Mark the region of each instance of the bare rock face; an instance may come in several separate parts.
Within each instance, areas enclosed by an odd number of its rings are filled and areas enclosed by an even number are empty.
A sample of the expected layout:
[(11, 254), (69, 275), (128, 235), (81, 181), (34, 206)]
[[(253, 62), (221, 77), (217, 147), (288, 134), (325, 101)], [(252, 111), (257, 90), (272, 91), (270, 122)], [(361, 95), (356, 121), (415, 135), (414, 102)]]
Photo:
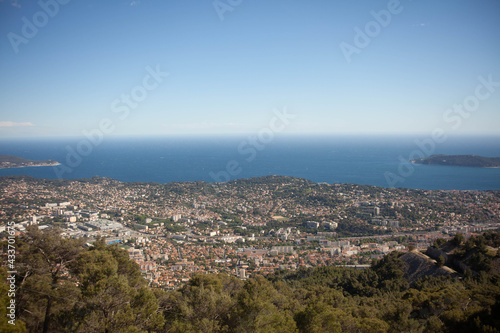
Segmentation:
[(438, 266), (436, 261), (432, 259), (426, 255), (421, 253), (417, 251), (412, 251), (401, 256), (399, 259), (406, 263), (405, 275), (408, 280), (410, 284), (412, 284), (419, 279), (428, 276), (438, 276), (455, 275), (458, 273), (446, 266)]

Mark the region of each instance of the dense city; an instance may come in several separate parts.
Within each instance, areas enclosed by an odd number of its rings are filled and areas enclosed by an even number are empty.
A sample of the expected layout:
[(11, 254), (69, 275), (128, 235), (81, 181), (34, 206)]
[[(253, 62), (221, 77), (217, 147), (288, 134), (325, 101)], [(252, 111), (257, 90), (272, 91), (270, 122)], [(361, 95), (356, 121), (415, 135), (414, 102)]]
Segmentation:
[(343, 266), (363, 268), (392, 251), (425, 250), (439, 238), (449, 239), (460, 232), (465, 238), (500, 227), (500, 193), (496, 191), (445, 191), (415, 190), (346, 184), (318, 184), (304, 179), (276, 176), (237, 180), (225, 183), (185, 182), (164, 184), (150, 183), (128, 183), (101, 177), (78, 180), (45, 180), (22, 176), (0, 177), (0, 231), (6, 240), (7, 223), (15, 222), (16, 235), (20, 235), (31, 225), (37, 225), (39, 229), (60, 228), (63, 236), (69, 238), (84, 238), (89, 248), (99, 238), (126, 249), (131, 259), (137, 262), (143, 275), (151, 286), (174, 290), (187, 282), (194, 273), (226, 273), (244, 280), (254, 276), (318, 266)]

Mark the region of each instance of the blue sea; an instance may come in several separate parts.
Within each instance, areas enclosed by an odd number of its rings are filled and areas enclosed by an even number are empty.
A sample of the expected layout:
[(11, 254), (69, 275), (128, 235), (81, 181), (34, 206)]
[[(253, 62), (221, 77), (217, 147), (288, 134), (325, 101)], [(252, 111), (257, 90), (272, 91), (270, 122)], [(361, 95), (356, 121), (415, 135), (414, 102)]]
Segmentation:
[(62, 164), (56, 167), (36, 167), (12, 169), (0, 169), (0, 175), (29, 175), (37, 178), (62, 179), (88, 178), (96, 175), (131, 182), (154, 182), (165, 183), (177, 181), (197, 181), (216, 182), (270, 175), (279, 175), (305, 178), (315, 182), (336, 183), (351, 183), (389, 187), (398, 187), (415, 189), (500, 190), (500, 169), (417, 165), (407, 162), (411, 159), (434, 154), (470, 154), (491, 157), (500, 157), (500, 137), (450, 137), (438, 143), (427, 135), (389, 136), (290, 136), (261, 137), (253, 136), (211, 137), (190, 137), (106, 138), (93, 141), (83, 138), (31, 139), (0, 139), (0, 155), (12, 155), (35, 160), (55, 159)]

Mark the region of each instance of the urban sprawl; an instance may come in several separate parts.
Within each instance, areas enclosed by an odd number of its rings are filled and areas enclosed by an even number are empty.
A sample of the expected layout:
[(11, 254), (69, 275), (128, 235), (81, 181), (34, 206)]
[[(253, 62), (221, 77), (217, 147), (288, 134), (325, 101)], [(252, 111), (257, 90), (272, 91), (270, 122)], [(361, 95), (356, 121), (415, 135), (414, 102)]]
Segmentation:
[(390, 251), (405, 251), (411, 248), (424, 250), (439, 238), (449, 238), (460, 232), (467, 238), (474, 234), (500, 227), (500, 191), (460, 191), (391, 189), (350, 184), (317, 184), (307, 180), (288, 177), (272, 176), (221, 183), (185, 182), (164, 184), (150, 183), (129, 183), (98, 177), (81, 180), (45, 180), (22, 176), (0, 177), (0, 231), (5, 240), (7, 224), (14, 222), (18, 237), (32, 224), (41, 229), (59, 227), (64, 237), (85, 238), (88, 247), (99, 237), (126, 249), (131, 259), (136, 261), (145, 277), (154, 286), (169, 289), (177, 288), (187, 281), (194, 272), (216, 273), (223, 272), (245, 279), (256, 274), (267, 274), (279, 270), (294, 270), (304, 267), (339, 265), (366, 267)]

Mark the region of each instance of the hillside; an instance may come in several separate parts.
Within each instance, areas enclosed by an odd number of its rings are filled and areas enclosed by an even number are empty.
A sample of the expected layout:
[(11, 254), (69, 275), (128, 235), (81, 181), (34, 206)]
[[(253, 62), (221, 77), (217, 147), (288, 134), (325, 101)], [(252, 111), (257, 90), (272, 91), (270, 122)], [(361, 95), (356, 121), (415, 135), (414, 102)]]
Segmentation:
[(400, 257), (400, 260), (404, 262), (406, 265), (404, 272), (405, 272), (405, 276), (409, 283), (412, 285), (417, 281), (422, 278), (426, 277), (449, 276), (458, 276), (457, 272), (453, 270), (446, 266), (441, 266), (437, 265), (435, 260), (432, 259), (428, 256), (417, 251), (413, 251), (405, 254)]
[(428, 165), (458, 166), (469, 167), (494, 168), (500, 167), (500, 157), (496, 157), (492, 158), (473, 155), (434, 155), (425, 158), (415, 159), (411, 160), (412, 163)]
[[(107, 245), (100, 239), (91, 247), (84, 247), (83, 239), (62, 239), (54, 228), (43, 232), (30, 227), (22, 239), (16, 241), (19, 252), (16, 262), (16, 300), (17, 314), (16, 332), (37, 332), (43, 329), (49, 332), (282, 332), (500, 332), (500, 297), (499, 274), (480, 268), (476, 278), (469, 274), (459, 278), (449, 276), (433, 276), (442, 269), (431, 269), (426, 258), (415, 253), (404, 254), (393, 252), (369, 268), (362, 270), (329, 266), (277, 272), (266, 276), (260, 275), (244, 280), (224, 274), (194, 274), (186, 285), (176, 291), (166, 291), (149, 287), (142, 278), (138, 265), (129, 259), (127, 252), (114, 245)], [(489, 253), (500, 237), (496, 232), (469, 239), (462, 247), (468, 251), (483, 247)], [(6, 314), (8, 286), (4, 283), (0, 290), (0, 309), (4, 309), (0, 321), (0, 331), (11, 331)], [(429, 273), (423, 274), (410, 285), (405, 274), (405, 262), (413, 262)], [(0, 277), (5, 280), (8, 274), (5, 266), (0, 269)]]
[(499, 250), (500, 244), (500, 233), (496, 232), (487, 232), (482, 235), (464, 240), (463, 235), (458, 234), (451, 240), (447, 242), (441, 239), (436, 240), (433, 246), (428, 248), (426, 254), (439, 261), (441, 256), (442, 263), (462, 273), (469, 271), (476, 275), (483, 271), (492, 274), (500, 274), (500, 254)]

